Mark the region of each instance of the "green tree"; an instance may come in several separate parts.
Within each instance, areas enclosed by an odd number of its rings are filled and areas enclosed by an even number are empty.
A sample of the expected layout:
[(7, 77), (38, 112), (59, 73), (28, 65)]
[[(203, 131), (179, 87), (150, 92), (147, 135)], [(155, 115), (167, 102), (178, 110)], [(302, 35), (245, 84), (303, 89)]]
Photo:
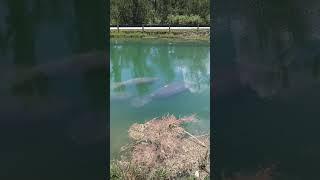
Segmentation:
[[(162, 1), (156, 0), (111, 0), (111, 24), (130, 24), (139, 25), (148, 23), (149, 24), (158, 24), (175, 23), (185, 25), (193, 25), (199, 23), (205, 25), (209, 25), (210, 7), (209, 0), (160, 0)], [(178, 23), (172, 19), (174, 17), (177, 19), (184, 19), (179, 21)]]

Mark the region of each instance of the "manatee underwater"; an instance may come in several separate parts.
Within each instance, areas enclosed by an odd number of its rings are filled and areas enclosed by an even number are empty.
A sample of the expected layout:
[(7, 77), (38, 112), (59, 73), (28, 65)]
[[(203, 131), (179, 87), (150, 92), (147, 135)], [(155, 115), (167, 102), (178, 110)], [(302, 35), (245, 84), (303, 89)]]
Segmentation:
[(117, 102), (124, 101), (128, 100), (133, 97), (133, 94), (122, 92), (124, 93), (112, 93), (110, 96), (110, 101), (112, 102), (116, 101)]
[(154, 82), (158, 80), (158, 78), (154, 77), (139, 77), (141, 78), (136, 78), (128, 80), (121, 82), (116, 83), (110, 88), (115, 89), (119, 89), (119, 88), (128, 86), (144, 84), (149, 84)]
[[(153, 83), (159, 79), (155, 77), (141, 77), (139, 78), (135, 78), (120, 82), (115, 83), (111, 86), (111, 90), (117, 91), (118, 90), (123, 87), (134, 86)], [(110, 97), (110, 101), (113, 102), (118, 102), (130, 100), (134, 95), (134, 94), (126, 92), (111, 92)]]
[[(0, 97), (4, 100), (0, 105), (0, 114), (3, 120), (0, 126), (5, 126), (9, 127), (22, 119), (27, 119), (30, 126), (24, 126), (22, 130), (30, 131), (30, 127), (39, 122), (43, 125), (50, 125), (59, 126), (59, 128), (64, 128), (66, 124), (70, 124), (66, 131), (66, 136), (73, 142), (80, 144), (91, 144), (103, 141), (105, 134), (105, 110), (96, 111), (95, 110), (89, 113), (78, 109), (83, 108), (87, 108), (87, 104), (78, 103), (87, 98), (88, 90), (96, 89), (99, 87), (92, 87), (91, 84), (83, 84), (87, 87), (79, 93), (70, 98), (65, 91), (67, 88), (62, 87), (62, 91), (45, 94), (35, 95), (28, 91), (26, 92), (25, 87), (33, 87), (41, 80), (47, 82), (46, 86), (54, 87), (58, 86), (67, 78), (72, 78), (72, 80), (79, 77), (88, 76), (92, 77), (91, 74), (97, 72), (103, 75), (109, 64), (106, 60), (107, 53), (100, 51), (94, 51), (92, 52), (74, 54), (70, 56), (46, 61), (46, 63), (37, 64), (31, 67), (25, 67), (17, 68), (12, 65), (12, 71), (3, 72), (1, 79), (4, 85), (0, 90)], [(58, 133), (56, 138), (60, 138), (61, 133), (57, 131), (51, 133)], [(70, 119), (68, 114), (75, 114)]]
[(50, 79), (61, 78), (67, 76), (73, 76), (90, 72), (95, 71), (100, 71), (106, 69), (110, 65), (106, 61), (107, 54), (102, 51), (94, 51), (90, 52), (75, 54), (69, 56), (50, 60), (46, 60), (47, 63), (38, 64), (38, 65), (31, 67), (20, 68), (16, 67), (12, 67), (7, 71), (2, 74), (1, 81), (3, 82), (7, 82), (8, 86), (1, 88), (5, 91), (10, 91), (13, 89), (18, 88), (37, 79)]
[(141, 107), (145, 105), (151, 101), (155, 99), (161, 99), (166, 98), (179, 94), (190, 91), (188, 87), (188, 83), (187, 83), (183, 81), (179, 81), (177, 82), (173, 82), (166, 85), (158, 89), (147, 95), (142, 97), (138, 97), (134, 98), (131, 102), (131, 105), (135, 107)]

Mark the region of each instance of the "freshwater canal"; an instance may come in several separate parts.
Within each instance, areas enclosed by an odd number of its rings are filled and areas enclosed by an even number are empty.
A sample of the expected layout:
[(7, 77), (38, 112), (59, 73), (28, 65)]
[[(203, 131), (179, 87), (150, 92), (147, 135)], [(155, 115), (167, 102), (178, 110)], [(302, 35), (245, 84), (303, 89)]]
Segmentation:
[[(176, 42), (171, 40), (127, 40), (113, 39), (110, 43), (110, 121), (111, 159), (117, 158), (120, 147), (128, 143), (128, 128), (134, 123), (141, 123), (154, 118), (168, 114), (172, 114), (176, 116), (186, 116), (196, 114), (199, 120), (198, 122), (186, 125), (188, 130), (196, 134), (199, 133), (203, 134), (209, 132), (210, 118), (210, 89), (209, 85), (210, 79), (210, 49), (209, 42), (195, 41)], [(123, 82), (137, 78), (156, 78), (147, 83), (134, 84), (119, 87), (119, 82)], [(160, 92), (159, 98), (150, 98), (153, 92)], [(181, 84), (184, 84), (185, 89), (179, 89)], [(164, 92), (161, 88), (164, 87), (168, 85)]]

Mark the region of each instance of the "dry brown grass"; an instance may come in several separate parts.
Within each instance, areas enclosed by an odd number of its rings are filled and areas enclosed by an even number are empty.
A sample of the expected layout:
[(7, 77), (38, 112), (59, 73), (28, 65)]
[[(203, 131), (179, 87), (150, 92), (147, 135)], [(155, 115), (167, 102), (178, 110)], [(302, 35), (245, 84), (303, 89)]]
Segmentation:
[(158, 119), (154, 119), (143, 124), (133, 124), (129, 130), (129, 137), (132, 141), (132, 143), (122, 148), (123, 157), (119, 162), (120, 166), (128, 167), (129, 164), (137, 168), (141, 172), (146, 175), (145, 178), (150, 179), (153, 177), (161, 175), (163, 179), (169, 179), (194, 176), (198, 171), (200, 177), (196, 179), (203, 179), (210, 174), (209, 170), (210, 164), (209, 155), (210, 157), (209, 148), (210, 148), (209, 135), (206, 136), (196, 137), (186, 131), (180, 124), (187, 122), (192, 122), (196, 120), (195, 116), (188, 117), (179, 119), (172, 115), (168, 115)]

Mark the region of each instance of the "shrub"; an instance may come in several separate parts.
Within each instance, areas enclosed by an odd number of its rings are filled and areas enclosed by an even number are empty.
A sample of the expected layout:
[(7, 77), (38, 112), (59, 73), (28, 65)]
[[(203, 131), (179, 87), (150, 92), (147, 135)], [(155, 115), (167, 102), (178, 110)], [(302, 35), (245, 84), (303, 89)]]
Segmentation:
[(198, 15), (169, 15), (168, 18), (168, 23), (172, 24), (181, 25), (193, 25), (195, 26), (199, 24), (200, 25), (201, 25), (205, 24), (205, 20), (203, 19)]
[(147, 20), (148, 18), (148, 24), (152, 25), (153, 24), (160, 24), (161, 22), (160, 16), (159, 18), (157, 14), (154, 10), (150, 10), (148, 16)]

